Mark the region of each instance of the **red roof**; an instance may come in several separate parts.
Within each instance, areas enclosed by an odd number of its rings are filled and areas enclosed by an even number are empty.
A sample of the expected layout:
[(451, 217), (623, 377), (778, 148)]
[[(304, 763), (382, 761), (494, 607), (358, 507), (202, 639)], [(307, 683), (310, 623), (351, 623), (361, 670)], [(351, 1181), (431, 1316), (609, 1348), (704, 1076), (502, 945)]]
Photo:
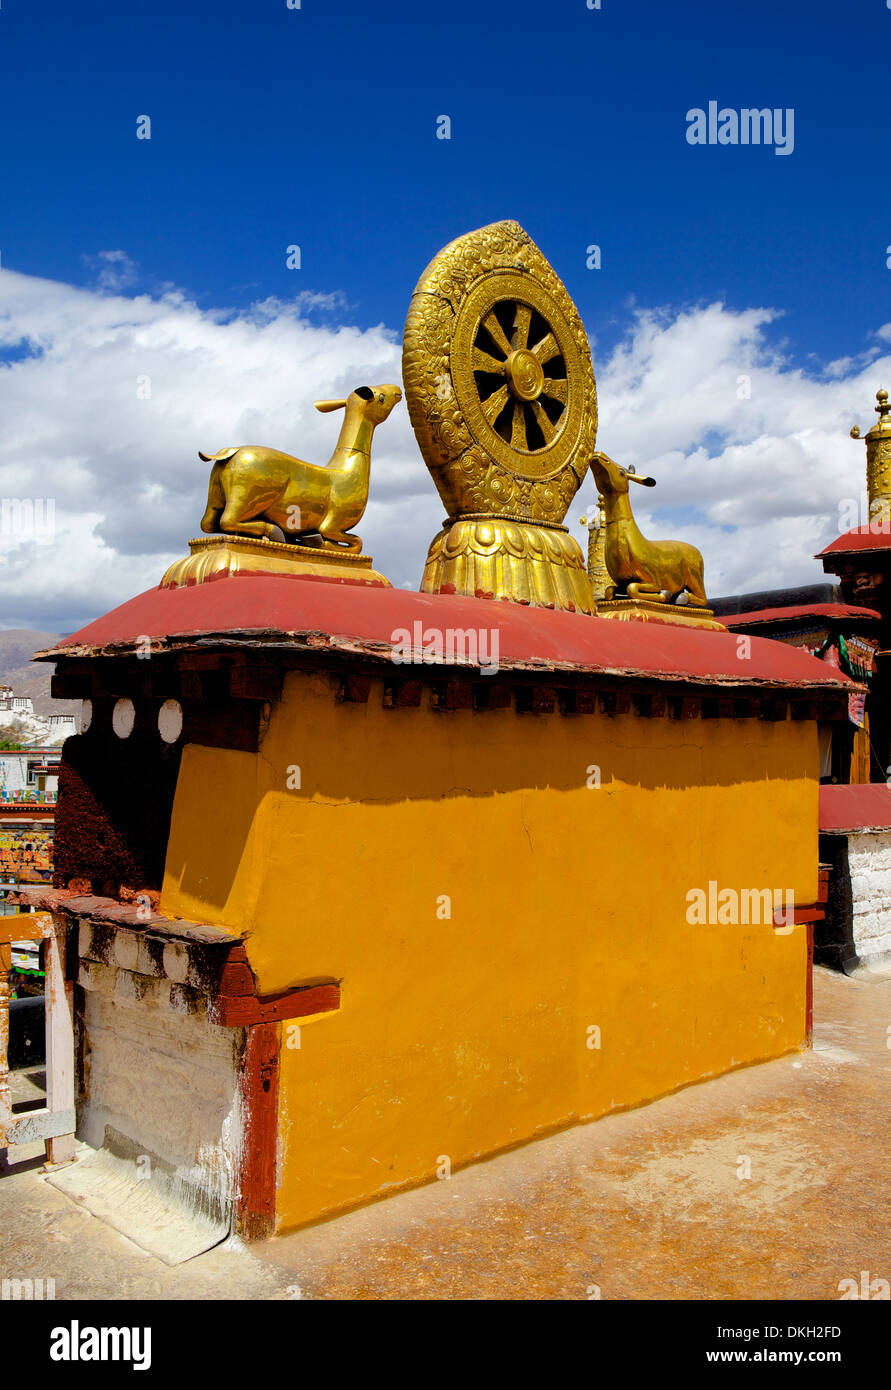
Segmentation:
[(882, 831), (891, 829), (891, 789), (884, 783), (868, 784), (832, 785), (821, 786), (819, 793), (819, 829), (825, 833), (844, 833), (859, 830)]
[(424, 629), (498, 631), (498, 668), (588, 671), (743, 686), (768, 684), (842, 691), (859, 688), (840, 672), (793, 646), (754, 636), (744, 657), (740, 655), (739, 638), (731, 633), (650, 623), (609, 620), (493, 600), (447, 595), (430, 595), (400, 589), (350, 586), (269, 575), (247, 574), (189, 587), (148, 590), (67, 638), (43, 658), (62, 656), (122, 655), (147, 636), (168, 645), (210, 635), (222, 642), (250, 638), (280, 643), (285, 636), (296, 645), (390, 661), (400, 629), (412, 633), (412, 647), (422, 650)]
[[(891, 532), (883, 522), (878, 522), (852, 529), (840, 536), (818, 554), (815, 558), (819, 558), (830, 554), (849, 553), (864, 551), (891, 551)], [(877, 531), (875, 527), (885, 528)]]
[(752, 624), (767, 623), (789, 620), (799, 621), (812, 618), (823, 619), (842, 619), (881, 620), (881, 614), (873, 609), (841, 603), (817, 603), (815, 604), (762, 609), (736, 614), (721, 614), (719, 619), (731, 628)]

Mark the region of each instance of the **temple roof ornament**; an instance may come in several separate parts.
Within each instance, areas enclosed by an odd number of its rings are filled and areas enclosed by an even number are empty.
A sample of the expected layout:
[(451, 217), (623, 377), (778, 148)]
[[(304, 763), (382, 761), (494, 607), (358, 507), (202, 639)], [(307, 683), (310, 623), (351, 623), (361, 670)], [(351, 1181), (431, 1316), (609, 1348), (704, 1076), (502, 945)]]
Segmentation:
[(388, 581), (372, 569), (370, 557), (361, 556), (362, 541), (351, 533), (364, 514), (368, 499), (371, 449), (375, 428), (384, 422), (403, 396), (396, 384), (357, 387), (345, 398), (316, 401), (316, 409), (324, 413), (344, 410), (344, 420), (329, 464), (321, 467), (266, 446), (230, 446), (210, 455), (199, 451), (199, 458), (212, 465), (207, 503), (200, 527), (210, 538), (190, 541), (190, 556), (173, 564), (163, 576), (160, 586), (173, 588), (247, 571), (386, 585)]
[(606, 522), (603, 498), (598, 493), (596, 500), (580, 519), (580, 525), (588, 528), (587, 557), (587, 570), (594, 600), (598, 602), (606, 598), (607, 591), (611, 584), (611, 580), (605, 559)]
[(581, 549), (562, 523), (595, 452), (597, 420), (596, 385), (583, 323), (562, 282), (530, 237), (515, 221), (502, 221), (464, 235), (441, 250), (420, 277), (410, 304), (404, 335), (403, 373), (407, 405), (419, 446), (446, 509), (446, 521), (430, 547), (421, 587), (427, 593), (453, 592), (592, 614), (594, 606)]
[[(404, 395), (420, 450), (447, 512), (441, 531), (430, 543), (420, 591), (486, 598), (589, 615), (720, 628), (706, 606), (701, 553), (685, 542), (649, 542), (637, 529), (628, 499), (627, 479), (651, 484), (596, 451), (597, 395), (590, 350), (581, 317), (554, 269), (518, 222), (504, 220), (465, 234), (445, 246), (426, 267), (412, 295), (403, 336)], [(328, 465), (320, 466), (263, 445), (231, 446), (198, 457), (212, 465), (201, 537), (190, 541), (191, 554), (168, 568), (160, 587), (176, 589), (246, 572), (318, 579), (361, 586), (388, 587), (387, 579), (373, 570), (353, 529), (362, 519), (368, 500), (372, 437), (403, 396), (399, 385), (359, 386), (345, 398), (315, 402), (319, 411), (345, 411), (340, 436)], [(601, 524), (589, 536), (590, 569), (563, 520), (590, 466), (594, 470)]]
[[(891, 408), (886, 390), (880, 389), (876, 394), (877, 405), (874, 409), (879, 418), (864, 437), (867, 449), (867, 482), (870, 518), (879, 512), (887, 516), (891, 503)], [(850, 432), (852, 438), (857, 439), (861, 437), (859, 426), (855, 425)]]
[(881, 579), (878, 573), (887, 563), (887, 557), (877, 566), (877, 557), (891, 551), (891, 407), (886, 389), (876, 391), (877, 404), (874, 408), (879, 418), (863, 437), (857, 424), (850, 429), (850, 437), (854, 439), (864, 438), (867, 452), (867, 481), (869, 522), (844, 532), (818, 553), (817, 558), (822, 559), (825, 572), (842, 575), (850, 585), (856, 582), (859, 597), (871, 600), (871, 589), (877, 586), (866, 578), (871, 572), (876, 583)]

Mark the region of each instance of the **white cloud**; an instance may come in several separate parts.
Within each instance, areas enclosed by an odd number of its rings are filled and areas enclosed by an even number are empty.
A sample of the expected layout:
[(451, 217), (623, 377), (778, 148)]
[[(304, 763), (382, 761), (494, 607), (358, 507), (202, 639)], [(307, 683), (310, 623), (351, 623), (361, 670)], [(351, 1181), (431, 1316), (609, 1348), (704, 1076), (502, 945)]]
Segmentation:
[[(652, 491), (635, 490), (632, 501), (642, 529), (654, 538), (673, 535), (696, 543), (704, 553), (707, 592), (717, 595), (823, 580), (822, 566), (811, 557), (839, 533), (843, 500), (865, 498), (865, 448), (848, 437), (852, 423), (871, 424), (875, 389), (891, 376), (891, 355), (881, 356), (878, 342), (847, 363), (836, 362), (811, 375), (792, 365), (768, 335), (779, 314), (764, 308), (735, 312), (720, 304), (675, 312), (638, 311), (626, 337), (598, 375), (600, 414), (598, 446), (618, 461), (654, 475), (659, 486)], [(580, 497), (587, 504), (594, 484), (586, 482)]]
[[(367, 330), (314, 323), (311, 314), (338, 308), (337, 296), (303, 296), (292, 302), (265, 301), (244, 314), (204, 311), (175, 291), (158, 298), (110, 296), (4, 271), (0, 273), (0, 363), (11, 352), (19, 359), (0, 366), (0, 391), (6, 446), (0, 457), (0, 498), (55, 498), (56, 539), (51, 546), (0, 534), (0, 586), (4, 599), (0, 624), (71, 629), (156, 583), (167, 564), (186, 553), (204, 510), (209, 469), (196, 456), (235, 443), (268, 443), (320, 463), (329, 459), (339, 430), (338, 417), (316, 413), (313, 400), (345, 394), (358, 385), (400, 380), (400, 349), (395, 335), (380, 327)], [(414, 585), (428, 540), (438, 528), (442, 508), (418, 454), (404, 407), (399, 407), (376, 434), (372, 470), (372, 497), (361, 530), (366, 550), (383, 564), (394, 583)], [(415, 543), (402, 554), (395, 516), (407, 506), (406, 531)]]
[[(6, 445), (0, 456), (0, 498), (54, 498), (56, 535), (51, 545), (0, 534), (0, 583), (4, 599), (0, 625), (69, 630), (154, 584), (198, 529), (206, 498), (207, 468), (196, 456), (234, 443), (268, 443), (319, 463), (331, 456), (337, 419), (313, 411), (315, 398), (345, 394), (359, 384), (401, 380), (398, 334), (381, 326), (364, 330), (330, 321), (349, 312), (340, 295), (300, 295), (293, 301), (265, 300), (244, 313), (200, 309), (179, 291), (131, 297), (109, 291), (135, 273), (125, 252), (108, 252), (99, 257), (99, 286), (90, 291), (0, 270), (0, 395)], [(876, 386), (891, 379), (888, 324), (877, 331), (875, 346), (809, 374), (791, 365), (773, 339), (778, 313), (764, 307), (735, 312), (716, 304), (682, 311), (633, 310), (627, 337), (598, 370), (599, 447), (659, 479), (655, 492), (635, 492), (636, 513), (647, 534), (677, 534), (698, 544), (705, 554), (707, 588), (714, 594), (820, 579), (821, 570), (810, 557), (838, 532), (841, 499), (859, 496), (865, 484), (864, 448), (847, 437), (851, 423), (868, 421)], [(359, 529), (374, 562), (398, 585), (417, 587), (427, 546), (443, 519), (441, 505), (417, 448), (403, 405), (376, 433), (368, 511)], [(594, 486), (588, 481), (571, 513), (570, 528), (581, 542), (577, 520)]]
[(98, 252), (95, 256), (82, 256), (83, 263), (97, 272), (96, 282), (100, 290), (116, 293), (137, 283), (139, 276), (138, 265), (121, 249)]

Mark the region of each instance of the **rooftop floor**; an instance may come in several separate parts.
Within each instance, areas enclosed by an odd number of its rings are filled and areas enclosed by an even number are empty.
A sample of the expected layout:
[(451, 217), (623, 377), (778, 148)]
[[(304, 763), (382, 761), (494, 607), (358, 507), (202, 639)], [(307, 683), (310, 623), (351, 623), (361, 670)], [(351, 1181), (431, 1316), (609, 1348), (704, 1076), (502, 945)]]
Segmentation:
[(839, 1299), (838, 1283), (867, 1269), (873, 1277), (891, 1278), (891, 1235), (883, 1218), (887, 1180), (887, 1120), (891, 1058), (886, 1036), (891, 1009), (891, 968), (848, 978), (820, 968), (815, 971), (815, 1049), (698, 1084), (647, 1106), (567, 1130), (333, 1221), (248, 1248), (232, 1240), (181, 1266), (168, 1268), (80, 1209), (41, 1178), (38, 1150), (10, 1151), (10, 1160), (23, 1160), (0, 1180), (0, 1269), (5, 1277), (56, 1278), (56, 1299), (140, 1298), (145, 1299), (588, 1299), (599, 1288), (602, 1299)]

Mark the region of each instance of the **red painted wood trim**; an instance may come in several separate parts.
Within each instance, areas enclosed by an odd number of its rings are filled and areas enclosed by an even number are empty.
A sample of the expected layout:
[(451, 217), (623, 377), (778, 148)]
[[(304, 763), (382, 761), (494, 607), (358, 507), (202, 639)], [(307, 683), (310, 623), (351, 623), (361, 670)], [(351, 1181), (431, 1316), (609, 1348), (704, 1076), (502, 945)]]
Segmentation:
[(446, 710), (467, 710), (472, 708), (472, 700), (473, 692), (472, 685), (467, 681), (449, 681), (438, 693), (437, 707)]
[(244, 1127), (241, 1161), (236, 1190), (236, 1229), (245, 1240), (261, 1239), (273, 1234), (275, 1222), (280, 1030), (275, 1024), (262, 1023), (248, 1029), (240, 1082), (241, 1098)]
[(337, 1010), (340, 1005), (340, 987), (336, 985), (321, 985), (286, 992), (264, 998), (251, 995), (218, 995), (213, 1001), (209, 1016), (211, 1022), (224, 1026), (250, 1026), (275, 1023), (313, 1014)]
[(355, 703), (367, 703), (369, 697), (371, 685), (371, 677), (363, 674), (348, 674), (342, 682), (339, 697), (340, 702)]
[(233, 960), (231, 953), (221, 974), (218, 992), (221, 996), (229, 997), (250, 996), (254, 997), (256, 993), (256, 983), (253, 973), (246, 961)]
[(513, 688), (508, 684), (494, 682), (490, 684), (477, 684), (474, 689), (474, 699), (477, 708), (489, 710), (509, 709), (513, 701)]
[(421, 705), (424, 688), (423, 682), (416, 680), (394, 681), (384, 696), (384, 706), (392, 708), (413, 708)]
[[(824, 920), (825, 914), (823, 908), (813, 905), (793, 906), (793, 924), (811, 924), (816, 921)], [(773, 925), (779, 927), (791, 925), (786, 918), (786, 912), (783, 907), (774, 911), (773, 918)]]

